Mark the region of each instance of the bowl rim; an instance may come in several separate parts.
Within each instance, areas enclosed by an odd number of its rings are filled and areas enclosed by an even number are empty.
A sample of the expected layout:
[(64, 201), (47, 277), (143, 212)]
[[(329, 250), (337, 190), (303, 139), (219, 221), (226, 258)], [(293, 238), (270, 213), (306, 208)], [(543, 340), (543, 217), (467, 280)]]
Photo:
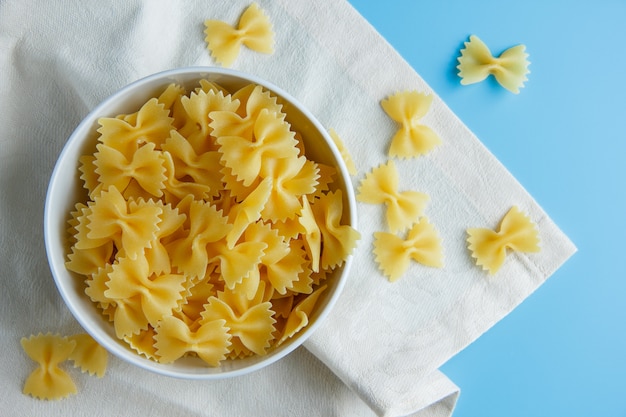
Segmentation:
[(74, 300), (75, 295), (68, 286), (60, 277), (60, 273), (68, 273), (65, 267), (66, 253), (63, 248), (63, 262), (59, 262), (55, 255), (58, 251), (54, 237), (55, 223), (59, 220), (52, 215), (55, 188), (59, 186), (61, 167), (72, 147), (82, 143), (86, 136), (84, 132), (102, 116), (105, 108), (131, 92), (153, 81), (180, 76), (197, 75), (198, 81), (209, 75), (213, 75), (239, 78), (262, 86), (299, 110), (322, 136), (338, 164), (336, 168), (341, 171), (340, 176), (345, 185), (345, 195), (348, 205), (349, 224), (356, 230), (358, 225), (354, 188), (343, 157), (328, 132), (308, 108), (282, 88), (258, 76), (234, 69), (208, 66), (187, 66), (157, 72), (138, 79), (124, 86), (100, 102), (86, 115), (70, 134), (57, 158), (48, 184), (44, 206), (44, 241), (47, 261), (56, 286), (66, 306), (83, 329), (110, 353), (126, 362), (157, 374), (183, 379), (196, 380), (217, 380), (244, 375), (273, 364), (304, 344), (307, 340), (327, 318), (342, 293), (349, 275), (354, 254), (350, 254), (344, 262), (342, 272), (335, 278), (337, 282), (334, 291), (327, 297), (325, 307), (317, 312), (317, 318), (308, 324), (295, 341), (277, 348), (250, 365), (238, 369), (211, 371), (219, 368), (207, 367), (207, 372), (192, 373), (166, 367), (156, 361), (146, 358), (129, 348), (121, 345), (103, 330), (93, 327), (80, 311)]

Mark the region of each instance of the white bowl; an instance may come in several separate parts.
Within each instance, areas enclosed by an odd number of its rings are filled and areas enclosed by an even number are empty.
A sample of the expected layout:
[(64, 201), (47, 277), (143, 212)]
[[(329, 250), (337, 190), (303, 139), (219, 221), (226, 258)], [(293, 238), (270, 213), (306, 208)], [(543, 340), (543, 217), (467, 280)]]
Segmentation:
[(242, 375), (264, 367), (287, 355), (303, 343), (318, 327), (334, 305), (346, 281), (351, 262), (351, 257), (344, 262), (343, 266), (335, 269), (327, 281), (328, 287), (320, 299), (307, 327), (291, 339), (262, 356), (253, 356), (249, 358), (223, 361), (219, 367), (209, 367), (197, 358), (187, 357), (170, 364), (162, 364), (139, 355), (116, 337), (112, 323), (105, 319), (91, 300), (84, 292), (83, 279), (65, 268), (67, 257), (68, 221), (75, 204), (84, 193), (78, 170), (80, 156), (95, 148), (97, 121), (100, 117), (113, 117), (119, 114), (134, 112), (150, 98), (155, 97), (173, 82), (190, 89), (197, 87), (199, 80), (204, 79), (217, 83), (232, 92), (250, 83), (260, 84), (277, 96), (293, 128), (302, 134), (308, 158), (337, 168), (336, 187), (342, 190), (344, 201), (344, 214), (346, 223), (356, 228), (356, 204), (353, 190), (347, 169), (338, 150), (326, 131), (310, 112), (284, 90), (258, 77), (228, 69), (209, 67), (191, 67), (170, 70), (148, 76), (130, 84), (106, 99), (85, 117), (69, 138), (57, 160), (49, 185), (45, 204), (44, 225), (44, 238), (50, 268), (60, 294), (75, 318), (90, 335), (112, 354), (132, 364), (159, 374), (188, 379), (217, 379)]

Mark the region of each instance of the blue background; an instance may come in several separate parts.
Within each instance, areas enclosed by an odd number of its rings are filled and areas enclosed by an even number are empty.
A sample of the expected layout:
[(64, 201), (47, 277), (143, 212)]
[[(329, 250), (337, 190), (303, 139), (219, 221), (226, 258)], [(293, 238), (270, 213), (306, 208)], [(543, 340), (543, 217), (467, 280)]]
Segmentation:
[[(473, 2), (456, 0), (428, 1), (382, 1), (350, 0), (352, 4), (406, 60), (523, 185), (578, 247), (578, 252), (541, 287), (509, 315), (441, 368), (462, 390), (454, 417), (523, 416), (626, 416), (626, 225), (626, 0), (569, 1), (539, 0), (513, 2), (480, 0)], [(482, 83), (461, 87), (456, 68), (460, 48), (472, 33), (480, 37), (496, 56), (508, 47), (525, 43), (531, 62), (529, 80), (517, 96), (500, 87), (491, 77)]]

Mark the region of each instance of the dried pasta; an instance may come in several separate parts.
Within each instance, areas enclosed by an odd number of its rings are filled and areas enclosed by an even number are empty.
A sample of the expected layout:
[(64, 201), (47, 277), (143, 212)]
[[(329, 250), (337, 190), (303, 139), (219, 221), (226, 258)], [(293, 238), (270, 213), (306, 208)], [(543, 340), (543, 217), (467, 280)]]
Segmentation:
[(415, 157), (425, 154), (441, 143), (439, 136), (429, 127), (419, 122), (427, 113), (430, 108), (432, 102), (433, 96), (424, 94), (416, 91), (403, 91), (389, 97), (381, 101), (381, 106), (390, 118), (401, 125), (393, 137), (388, 152), (390, 157), (406, 158)]
[(21, 338), (21, 344), (26, 354), (39, 365), (26, 379), (23, 389), (23, 393), (44, 400), (57, 400), (77, 393), (77, 387), (69, 374), (58, 366), (69, 359), (84, 372), (101, 377), (105, 375), (108, 359), (107, 352), (87, 334), (78, 334), (67, 337), (49, 333), (45, 334), (40, 333), (36, 335), (32, 335), (28, 338)]
[(443, 252), (439, 235), (434, 226), (430, 223), (426, 217), (421, 217), (411, 228), (408, 233), (407, 238), (403, 239), (394, 234), (386, 232), (375, 232), (375, 237), (374, 248), (375, 259), (383, 273), (388, 277), (389, 281), (394, 282), (398, 280), (406, 271), (409, 267), (410, 261), (412, 259), (424, 265), (439, 268), (443, 267)]
[[(197, 356), (209, 366), (219, 366), (222, 361), (264, 354), (305, 328), (331, 272), (342, 264), (353, 251), (361, 235), (344, 221), (343, 195), (335, 183), (336, 169), (308, 158), (300, 132), (292, 128), (276, 97), (260, 85), (250, 84), (231, 93), (217, 84), (204, 80), (190, 91), (172, 83), (160, 95), (147, 101), (137, 112), (100, 119), (99, 136), (92, 153), (79, 158), (79, 174), (89, 198), (76, 204), (69, 217), (67, 268), (83, 280), (85, 294), (111, 323), (117, 336), (139, 355), (167, 364), (185, 356)], [(77, 364), (88, 372), (100, 374), (93, 345), (76, 352)]]
[(385, 204), (386, 208), (386, 218), (389, 228), (392, 233), (396, 233), (404, 230), (416, 221), (423, 213), (429, 198), (426, 194), (414, 191), (398, 191), (399, 177), (397, 169), (393, 160), (389, 160), (386, 164), (382, 164), (375, 168), (362, 180), (358, 189), (357, 200), (371, 204)]
[(258, 52), (269, 54), (274, 53), (274, 34), (271, 22), (268, 16), (259, 7), (256, 3), (252, 3), (243, 13), (236, 28), (222, 21), (216, 20), (205, 20), (205, 27), (206, 41), (208, 47), (216, 61), (226, 67), (231, 66), (237, 57), (242, 45)]
[(538, 231), (532, 220), (515, 206), (513, 206), (502, 219), (499, 226), (498, 231), (482, 228), (471, 228), (467, 229), (468, 237), (467, 241), (469, 249), (478, 266), (482, 266), (483, 270), (489, 271), (490, 276), (494, 274), (500, 269), (504, 262), (508, 249), (515, 251), (531, 253), (540, 251)]
[(68, 340), (75, 342), (75, 347), (68, 358), (74, 362), (75, 366), (79, 367), (83, 371), (101, 378), (103, 377), (106, 371), (108, 360), (108, 355), (105, 349), (96, 342), (92, 337), (85, 333), (69, 336)]
[(40, 333), (36, 336), (21, 339), (21, 345), (29, 357), (39, 365), (28, 377), (25, 382), (23, 389), (23, 393), (40, 399), (51, 400), (57, 400), (77, 393), (77, 388), (71, 377), (63, 370), (59, 368), (59, 364), (67, 360), (76, 346), (76, 342), (60, 336), (48, 333), (44, 335)]
[(527, 74), (530, 72), (528, 68), (530, 64), (526, 50), (525, 45), (517, 45), (506, 50), (498, 57), (494, 57), (485, 43), (475, 35), (470, 35), (469, 42), (465, 42), (465, 47), (460, 51), (461, 55), (458, 59), (459, 64), (457, 67), (459, 76), (463, 85), (476, 83), (485, 80), (489, 75), (493, 75), (500, 85), (513, 93), (518, 94), (527, 79)]

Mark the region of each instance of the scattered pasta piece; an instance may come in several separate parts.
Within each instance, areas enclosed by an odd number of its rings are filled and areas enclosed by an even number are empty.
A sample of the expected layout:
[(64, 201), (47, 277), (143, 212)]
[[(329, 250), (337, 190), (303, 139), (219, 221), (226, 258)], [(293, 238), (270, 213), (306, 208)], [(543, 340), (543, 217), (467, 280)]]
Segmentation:
[(493, 75), (500, 85), (513, 93), (518, 94), (520, 88), (524, 87), (524, 83), (527, 79), (526, 75), (530, 72), (528, 68), (530, 63), (527, 59), (528, 55), (525, 51), (525, 45), (517, 45), (506, 50), (498, 57), (494, 57), (489, 49), (483, 41), (475, 35), (470, 35), (469, 42), (465, 42), (465, 48), (461, 49), (461, 55), (458, 59), (459, 64), (456, 69), (460, 70), (458, 74), (461, 79), (461, 84), (466, 85), (475, 83), (485, 80), (489, 75)]
[(97, 375), (100, 379), (105, 375), (108, 359), (108, 355), (106, 350), (95, 341), (92, 337), (85, 333), (74, 335), (69, 337), (69, 341), (74, 341), (76, 344), (74, 349), (68, 358), (74, 362), (75, 366), (79, 367), (83, 372), (87, 372), (91, 375)]
[(357, 175), (357, 169), (353, 159), (344, 143), (335, 130), (331, 128), (328, 132), (333, 141), (337, 147), (345, 163), (347, 168), (350, 175)]
[(236, 28), (222, 21), (216, 20), (205, 20), (205, 26), (206, 42), (209, 50), (216, 61), (226, 67), (231, 66), (237, 57), (242, 45), (261, 53), (270, 54), (274, 52), (274, 33), (270, 19), (256, 3), (252, 3), (243, 13)]
[[(79, 174), (88, 193), (86, 201), (77, 202), (69, 216), (67, 268), (80, 278), (86, 295), (113, 326), (116, 336), (138, 354), (165, 364), (186, 356), (200, 357), (208, 366), (219, 366), (222, 361), (267, 354), (284, 334), (286, 324), (291, 338), (304, 328), (332, 271), (341, 266), (354, 249), (360, 234), (345, 222), (343, 196), (335, 181), (336, 169), (308, 158), (302, 133), (292, 128), (275, 95), (253, 83), (231, 93), (217, 84), (204, 80), (190, 92), (172, 83), (156, 98), (148, 100), (137, 112), (102, 119), (93, 153), (80, 157)], [(94, 345), (89, 345), (74, 353), (76, 365), (87, 372), (101, 374)], [(300, 313), (288, 319), (296, 307)], [(298, 307), (308, 296), (312, 299)]]
[(433, 96), (420, 93), (416, 91), (404, 91), (391, 96), (381, 101), (381, 105), (389, 117), (393, 120), (401, 124), (401, 128), (393, 136), (389, 150), (389, 157), (407, 158), (416, 157), (425, 154), (441, 143), (441, 139), (431, 128), (420, 123), (420, 119), (424, 117), (428, 111), (432, 102)]
[(408, 191), (398, 192), (399, 177), (397, 169), (393, 160), (389, 160), (386, 164), (374, 168), (362, 181), (358, 189), (357, 200), (371, 204), (385, 204), (387, 208), (386, 215), (386, 220), (391, 232), (395, 233), (403, 231), (416, 221), (423, 213), (429, 199), (428, 195), (414, 191)]
[(488, 229), (480, 228), (467, 228), (469, 248), (472, 256), (476, 260), (476, 264), (480, 266), (491, 275), (495, 274), (502, 266), (506, 257), (507, 249), (515, 251), (531, 253), (540, 251), (538, 232), (535, 224), (523, 213), (514, 205), (502, 219), (497, 232)]
[(23, 388), (23, 393), (40, 399), (51, 400), (61, 399), (77, 392), (76, 385), (68, 374), (57, 366), (62, 362), (68, 359), (75, 347), (76, 342), (60, 336), (48, 333), (44, 335), (40, 333), (36, 336), (21, 339), (21, 344), (24, 350), (31, 359), (40, 365), (28, 376)]
[(374, 248), (375, 259), (381, 270), (388, 278), (392, 282), (396, 281), (405, 273), (409, 266), (410, 260), (412, 259), (424, 265), (439, 268), (443, 267), (443, 252), (441, 244), (441, 240), (434, 226), (424, 217), (415, 222), (409, 231), (406, 239), (402, 239), (394, 234), (386, 232), (375, 232), (375, 237)]

